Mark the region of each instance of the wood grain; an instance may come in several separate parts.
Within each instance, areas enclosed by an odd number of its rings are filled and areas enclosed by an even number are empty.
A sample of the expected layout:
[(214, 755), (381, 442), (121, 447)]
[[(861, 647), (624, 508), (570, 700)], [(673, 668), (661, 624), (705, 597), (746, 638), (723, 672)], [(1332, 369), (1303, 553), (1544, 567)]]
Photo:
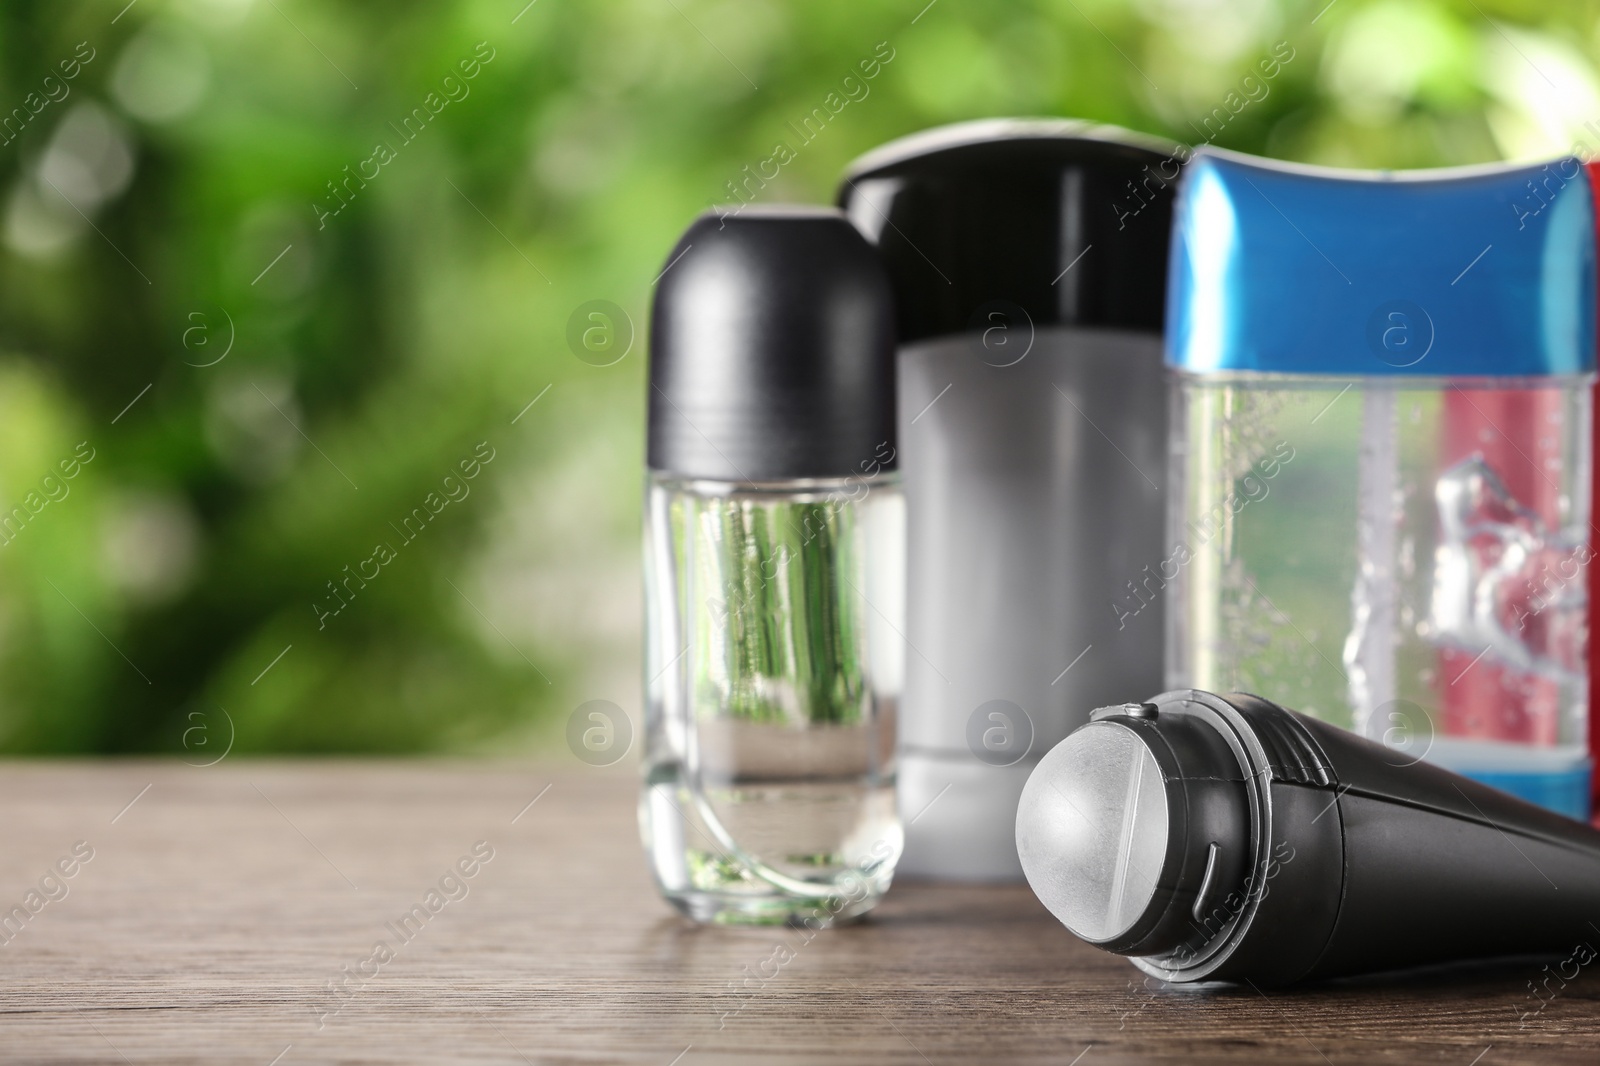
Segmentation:
[[(1600, 981), (1585, 970), (1536, 1015), (1527, 982), (1543, 977), (1539, 961), (1286, 992), (1150, 987), (1130, 964), (1077, 943), (1022, 889), (899, 884), (870, 920), (801, 942), (798, 931), (695, 929), (658, 901), (639, 853), (632, 772), (561, 764), (229, 761), (205, 769), (167, 762), (3, 764), (0, 785), (5, 832), (0, 864), (0, 912), (9, 912), (81, 840), (95, 853), (0, 951), (0, 1061), (39, 1063), (642, 1063), (1031, 1063), (1217, 1062), (1474, 1064), (1594, 1062), (1600, 1054)], [(330, 993), (328, 983), (358, 968), (401, 917), (422, 904), (427, 921), (348, 1000)], [(447, 890), (458, 897), (427, 913), (427, 893), (483, 840), (494, 857)]]

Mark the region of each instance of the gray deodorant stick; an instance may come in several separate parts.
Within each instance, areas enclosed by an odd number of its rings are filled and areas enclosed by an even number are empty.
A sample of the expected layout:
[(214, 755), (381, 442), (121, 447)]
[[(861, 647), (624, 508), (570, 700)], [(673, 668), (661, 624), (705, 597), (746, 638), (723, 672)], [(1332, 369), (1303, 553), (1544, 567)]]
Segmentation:
[(1184, 152), (1162, 142), (1108, 127), (1061, 120), (999, 120), (941, 128), (891, 143), (857, 160), (840, 185), (839, 204), (885, 259), (894, 289), (898, 327), (898, 433), (908, 535), (906, 676), (900, 723), (899, 804), (908, 837), (900, 871), (916, 876), (969, 880), (1021, 880), (1013, 830), (1018, 797), (1037, 759), (1088, 718), (1086, 709), (1161, 687), (1163, 623), (1161, 604), (1167, 425), (1161, 334), (1173, 191)]

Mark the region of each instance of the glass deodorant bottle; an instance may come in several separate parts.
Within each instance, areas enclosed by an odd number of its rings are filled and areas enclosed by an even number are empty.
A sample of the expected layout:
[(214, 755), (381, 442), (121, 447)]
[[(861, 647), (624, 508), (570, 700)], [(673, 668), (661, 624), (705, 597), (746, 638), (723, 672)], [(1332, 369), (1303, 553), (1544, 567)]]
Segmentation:
[(827, 209), (751, 209), (701, 216), (679, 240), (655, 295), (651, 336), (645, 554), (647, 711), (640, 826), (653, 874), (666, 900), (697, 921), (734, 923), (803, 922), (813, 928), (864, 913), (886, 892), (903, 843), (895, 805), (896, 712), (903, 672), (904, 516), (895, 470), (893, 310), (886, 273), (872, 249), (843, 216)]

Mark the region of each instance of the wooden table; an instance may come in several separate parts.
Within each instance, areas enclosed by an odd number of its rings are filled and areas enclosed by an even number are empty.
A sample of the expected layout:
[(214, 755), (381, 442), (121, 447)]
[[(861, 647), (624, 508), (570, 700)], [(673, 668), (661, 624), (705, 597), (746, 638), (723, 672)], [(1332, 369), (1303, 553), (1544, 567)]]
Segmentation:
[[(715, 1062), (956, 1064), (977, 1062), (1108, 1063), (1136, 1061), (1322, 1063), (1425, 1062), (1471, 1064), (1594, 1062), (1600, 1055), (1600, 964), (1580, 974), (1535, 1015), (1528, 982), (1543, 976), (1537, 962), (1293, 992), (1158, 987), (1124, 962), (1078, 943), (1021, 888), (900, 884), (871, 919), (797, 945), (796, 931), (696, 929), (657, 899), (639, 853), (632, 772), (564, 762), (537, 765), (449, 762), (253, 762), (235, 758), (202, 769), (175, 762), (6, 763), (0, 776), (6, 845), (0, 859), (0, 907), (18, 930), (0, 949), (0, 1060), (37, 1063), (636, 1063), (666, 1066)], [(794, 953), (781, 967), (768, 962), (781, 945)], [(87, 863), (71, 858), (79, 840), (93, 851)], [(415, 906), (422, 909), (400, 933), (393, 926)], [(74, 876), (45, 878), (61, 859)]]

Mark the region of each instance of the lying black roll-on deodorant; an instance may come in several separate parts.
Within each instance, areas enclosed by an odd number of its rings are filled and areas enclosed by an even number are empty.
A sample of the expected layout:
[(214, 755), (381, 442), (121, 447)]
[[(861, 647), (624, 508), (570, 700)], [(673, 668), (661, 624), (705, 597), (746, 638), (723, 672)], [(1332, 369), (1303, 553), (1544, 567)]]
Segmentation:
[(1180, 690), (1140, 703), (1102, 708), (1043, 758), (1023, 789), (1015, 828), (1024, 875), (1042, 903), (1078, 937), (1130, 959), (1148, 974), (1170, 981), (1227, 980), (1274, 984), (1494, 956), (1566, 952), (1600, 926), (1600, 831), (1252, 695)]

